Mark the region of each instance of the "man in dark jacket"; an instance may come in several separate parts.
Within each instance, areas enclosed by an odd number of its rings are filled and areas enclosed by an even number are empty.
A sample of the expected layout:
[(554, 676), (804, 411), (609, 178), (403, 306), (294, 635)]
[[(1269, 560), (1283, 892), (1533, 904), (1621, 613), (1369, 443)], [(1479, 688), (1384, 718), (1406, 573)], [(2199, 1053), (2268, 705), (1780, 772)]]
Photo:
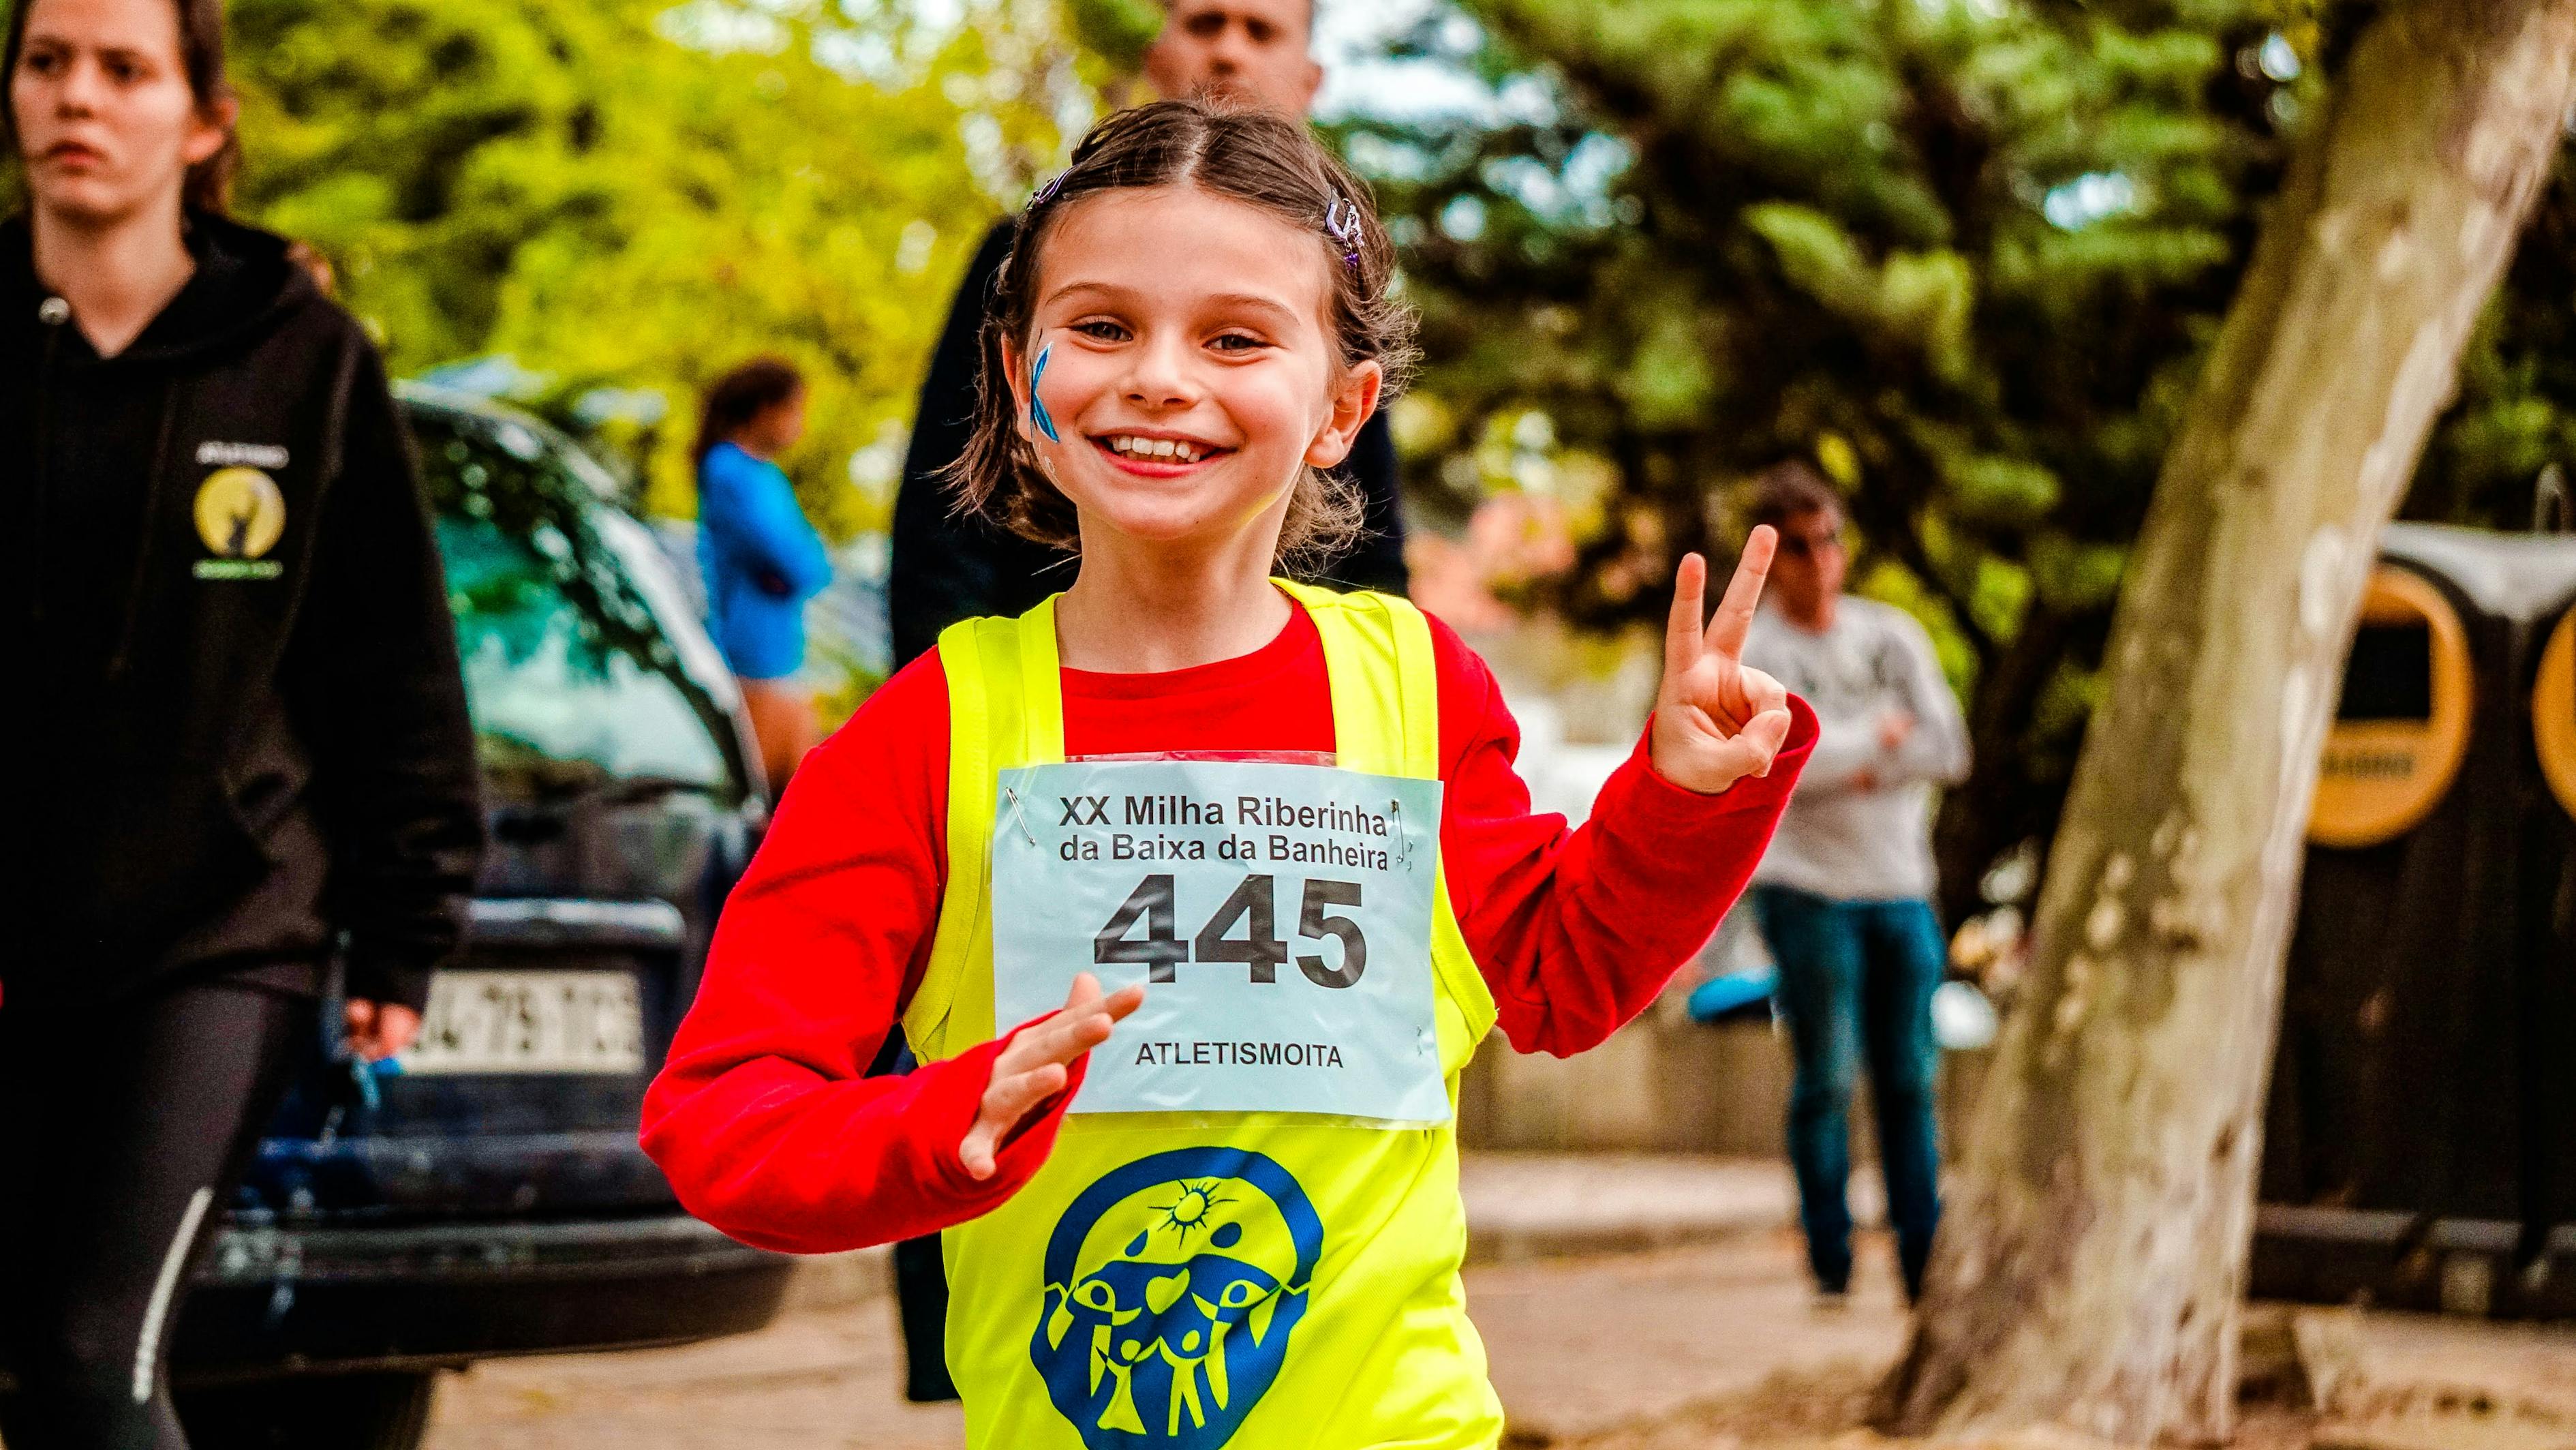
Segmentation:
[[(946, 626), (969, 617), (1019, 614), (1072, 583), (1073, 558), (956, 511), (942, 472), (962, 454), (971, 434), (981, 355), (978, 339), (1017, 219), (1008, 217), (990, 233), (967, 270), (925, 381), (893, 519), (889, 598), (895, 662), (899, 666), (928, 651)], [(1167, 97), (1223, 93), (1291, 115), (1305, 114), (1324, 76), (1311, 54), (1312, 0), (1168, 0), (1166, 30), (1147, 55), (1147, 78)], [(1383, 414), (1366, 423), (1345, 466), (1365, 494), (1365, 539), (1324, 571), (1324, 582), (1403, 594), (1407, 589), (1395, 448)]]

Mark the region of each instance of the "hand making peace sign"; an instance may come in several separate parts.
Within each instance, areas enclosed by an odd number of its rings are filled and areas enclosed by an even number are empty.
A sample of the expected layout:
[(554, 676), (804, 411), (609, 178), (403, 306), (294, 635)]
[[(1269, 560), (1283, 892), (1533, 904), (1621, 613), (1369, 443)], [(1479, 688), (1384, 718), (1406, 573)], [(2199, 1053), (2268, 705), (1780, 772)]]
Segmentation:
[(1680, 565), (1668, 628), (1665, 669), (1652, 726), (1650, 757), (1656, 770), (1672, 783), (1701, 794), (1721, 793), (1741, 778), (1766, 776), (1791, 729), (1787, 689), (1771, 676), (1741, 664), (1741, 654), (1777, 545), (1777, 531), (1765, 525), (1754, 529), (1714, 618), (1701, 628), (1707, 564), (1699, 554), (1686, 555)]

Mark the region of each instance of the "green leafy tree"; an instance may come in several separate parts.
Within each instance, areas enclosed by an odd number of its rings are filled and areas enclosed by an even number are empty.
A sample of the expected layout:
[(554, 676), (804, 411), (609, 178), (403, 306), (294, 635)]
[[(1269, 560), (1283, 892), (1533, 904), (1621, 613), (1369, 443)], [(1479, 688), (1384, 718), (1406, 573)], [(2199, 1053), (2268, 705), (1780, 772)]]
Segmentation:
[(969, 7), (964, 22), (934, 29), (906, 7), (650, 0), (235, 0), (233, 24), (249, 160), (240, 203), (249, 217), (311, 242), (336, 264), (348, 303), (380, 333), (399, 373), (500, 354), (525, 371), (527, 400), (609, 444), (639, 471), (648, 507), (685, 515), (695, 500), (686, 457), (697, 389), (717, 372), (757, 351), (786, 354), (816, 381), (811, 435), (786, 463), (827, 532), (842, 537), (879, 522), (917, 383), (957, 274), (990, 222), (1089, 112), (1089, 84), (1065, 61), (1051, 4), (1006, 0)]
[[(1462, 510), (1498, 489), (1552, 492), (1582, 536), (1574, 567), (1523, 592), (1595, 627), (1652, 622), (1672, 561), (1684, 548), (1726, 546), (1740, 484), (1783, 457), (1811, 458), (1846, 487), (1864, 545), (1859, 586), (1925, 617), (1968, 704), (1978, 767), (1946, 801), (1937, 841), (1953, 914), (1972, 908), (1984, 866), (2019, 840), (2051, 837), (2093, 703), (2112, 601), (2155, 476), (2323, 72), (2376, 6), (2289, 0), (2164, 0), (1843, 4), (1828, 0), (1467, 0), (1439, 8), (1392, 49), (1475, 71), (1495, 104), (1469, 123), (1350, 117), (1339, 129), (1398, 217), (1432, 362), (1404, 429), (1422, 503)], [(2494, 528), (2529, 525), (2537, 475), (2576, 454), (2576, 191), (2560, 176), (2462, 362), (2458, 400), (2437, 425), (2403, 514)]]
[[(1494, 80), (1505, 118), (1463, 130), (1355, 119), (1347, 140), (1399, 213), (1432, 363), (1410, 433), (1421, 458), (1464, 457), (1539, 413), (1584, 536), (1576, 567), (1544, 592), (1579, 621), (1603, 626), (1653, 618), (1674, 557), (1725, 540), (1734, 489), (1783, 457), (1809, 457), (1846, 486), (1863, 539), (1862, 586), (1926, 616), (1969, 698), (1979, 766), (1946, 810), (1939, 846), (1956, 905), (1999, 851), (2051, 829), (2089, 703), (2115, 588), (2178, 410), (2248, 250), (2257, 202), (2277, 184), (2306, 31), (2257, 6), (2219, 1), (2055, 9), (1971, 3), (1852, 5), (1826, 0), (1474, 0), (1485, 36), (1458, 59)], [(1420, 484), (1435, 502), (1528, 483), (1452, 462)], [(1457, 27), (1433, 23), (1413, 47), (1434, 52)]]

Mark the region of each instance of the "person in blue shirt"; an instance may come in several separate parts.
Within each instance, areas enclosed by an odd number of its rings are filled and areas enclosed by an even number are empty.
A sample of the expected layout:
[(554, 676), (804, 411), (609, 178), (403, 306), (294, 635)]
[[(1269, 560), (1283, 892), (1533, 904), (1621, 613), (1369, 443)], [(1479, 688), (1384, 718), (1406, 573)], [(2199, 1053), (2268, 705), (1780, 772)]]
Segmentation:
[(789, 776), (817, 739), (813, 700), (797, 680), (805, 655), (804, 604), (831, 583), (832, 570), (823, 542), (805, 516), (786, 475), (773, 461), (803, 435), (807, 391), (801, 374), (783, 359), (757, 358), (726, 373), (707, 390), (698, 437), (699, 549), (712, 632), (743, 689), (773, 794), (783, 790)]

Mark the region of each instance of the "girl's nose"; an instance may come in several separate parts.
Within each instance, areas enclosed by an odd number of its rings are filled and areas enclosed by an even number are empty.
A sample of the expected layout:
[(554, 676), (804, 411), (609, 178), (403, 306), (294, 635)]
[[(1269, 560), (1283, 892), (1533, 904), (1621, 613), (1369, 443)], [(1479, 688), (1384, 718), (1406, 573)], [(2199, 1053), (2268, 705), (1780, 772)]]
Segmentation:
[(1133, 363), (1123, 390), (1129, 401), (1147, 407), (1163, 408), (1185, 406), (1197, 400), (1198, 390), (1190, 374), (1187, 343), (1179, 338), (1152, 341), (1132, 354)]

